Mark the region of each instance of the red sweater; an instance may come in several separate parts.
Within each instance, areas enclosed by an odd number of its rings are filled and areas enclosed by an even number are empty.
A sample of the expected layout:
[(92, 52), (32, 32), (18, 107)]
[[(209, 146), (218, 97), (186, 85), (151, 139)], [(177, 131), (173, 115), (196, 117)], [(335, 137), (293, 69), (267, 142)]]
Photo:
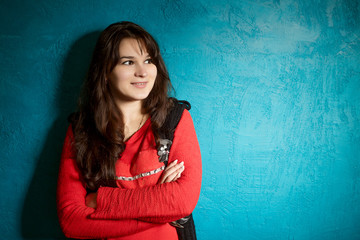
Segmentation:
[(97, 209), (90, 208), (85, 205), (86, 190), (84, 181), (76, 164), (74, 150), (71, 144), (73, 137), (72, 129), (69, 125), (65, 140), (60, 165), (57, 192), (57, 206), (60, 226), (67, 237), (84, 239), (89, 238), (106, 238), (127, 240), (134, 239), (154, 239), (158, 240), (165, 239), (177, 239), (176, 229), (167, 223), (189, 215), (193, 211), (199, 198), (201, 182), (201, 155), (193, 123), (189, 112), (185, 110), (175, 132), (169, 158), (169, 163), (177, 159), (179, 162), (184, 161), (185, 169), (180, 178), (175, 182), (160, 184), (156, 184), (163, 171), (163, 164), (159, 163), (152, 131), (150, 118), (127, 142), (125, 150), (116, 163), (116, 171), (118, 188), (102, 187), (98, 189), (97, 204)]

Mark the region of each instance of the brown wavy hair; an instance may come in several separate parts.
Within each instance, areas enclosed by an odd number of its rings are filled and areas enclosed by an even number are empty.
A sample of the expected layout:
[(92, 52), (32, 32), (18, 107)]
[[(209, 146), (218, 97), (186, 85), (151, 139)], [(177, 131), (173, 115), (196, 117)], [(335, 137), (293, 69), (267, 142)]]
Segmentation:
[(124, 138), (124, 125), (121, 112), (116, 106), (111, 94), (109, 86), (106, 82), (107, 78), (119, 61), (119, 45), (122, 40), (126, 38), (132, 38), (137, 40), (140, 47), (145, 47), (157, 69), (157, 75), (154, 86), (149, 95), (143, 102), (143, 109), (150, 114), (152, 127), (156, 142), (158, 142), (158, 132), (163, 123), (168, 112), (173, 103), (169, 96), (172, 86), (163, 60), (158, 45), (152, 36), (141, 27), (131, 22), (118, 22), (110, 25), (102, 32), (96, 44), (86, 79), (83, 86), (82, 93), (79, 99), (79, 111), (70, 118), (73, 125), (74, 137), (74, 146), (77, 154), (76, 159), (77, 164), (84, 178), (88, 190), (95, 191), (101, 186), (116, 186), (115, 163), (125, 149)]

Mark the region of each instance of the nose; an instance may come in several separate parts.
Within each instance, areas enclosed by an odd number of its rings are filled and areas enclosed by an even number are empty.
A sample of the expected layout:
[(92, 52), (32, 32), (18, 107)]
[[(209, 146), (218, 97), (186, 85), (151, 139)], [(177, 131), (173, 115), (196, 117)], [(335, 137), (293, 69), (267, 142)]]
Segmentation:
[(146, 67), (144, 65), (140, 64), (136, 66), (135, 72), (135, 76), (138, 77), (142, 77), (142, 78), (147, 76), (147, 74)]

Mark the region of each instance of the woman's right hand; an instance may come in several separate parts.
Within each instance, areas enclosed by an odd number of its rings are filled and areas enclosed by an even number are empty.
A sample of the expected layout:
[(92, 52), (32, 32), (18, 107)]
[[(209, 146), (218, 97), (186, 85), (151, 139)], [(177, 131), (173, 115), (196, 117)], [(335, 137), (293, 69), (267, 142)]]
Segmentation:
[(184, 170), (185, 169), (184, 162), (177, 163), (178, 161), (179, 160), (175, 160), (166, 167), (159, 181), (159, 184), (176, 181), (179, 177), (180, 179), (181, 174)]

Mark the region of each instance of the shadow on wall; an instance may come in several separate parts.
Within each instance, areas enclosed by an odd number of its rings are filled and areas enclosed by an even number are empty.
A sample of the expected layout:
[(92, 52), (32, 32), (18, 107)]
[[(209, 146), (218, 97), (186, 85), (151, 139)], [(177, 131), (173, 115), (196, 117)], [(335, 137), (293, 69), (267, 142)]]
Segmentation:
[(74, 111), (81, 86), (91, 59), (91, 56), (97, 39), (100, 34), (100, 30), (85, 35), (76, 41), (72, 46), (65, 59), (64, 66), (56, 98), (57, 105), (53, 107), (58, 109), (58, 116), (47, 135), (46, 140), (37, 163), (34, 175), (26, 195), (22, 212), (21, 225), (21, 233), (23, 238), (30, 238), (65, 239), (59, 225), (56, 210), (56, 190), (58, 171), (62, 147), (67, 127), (67, 116)]

